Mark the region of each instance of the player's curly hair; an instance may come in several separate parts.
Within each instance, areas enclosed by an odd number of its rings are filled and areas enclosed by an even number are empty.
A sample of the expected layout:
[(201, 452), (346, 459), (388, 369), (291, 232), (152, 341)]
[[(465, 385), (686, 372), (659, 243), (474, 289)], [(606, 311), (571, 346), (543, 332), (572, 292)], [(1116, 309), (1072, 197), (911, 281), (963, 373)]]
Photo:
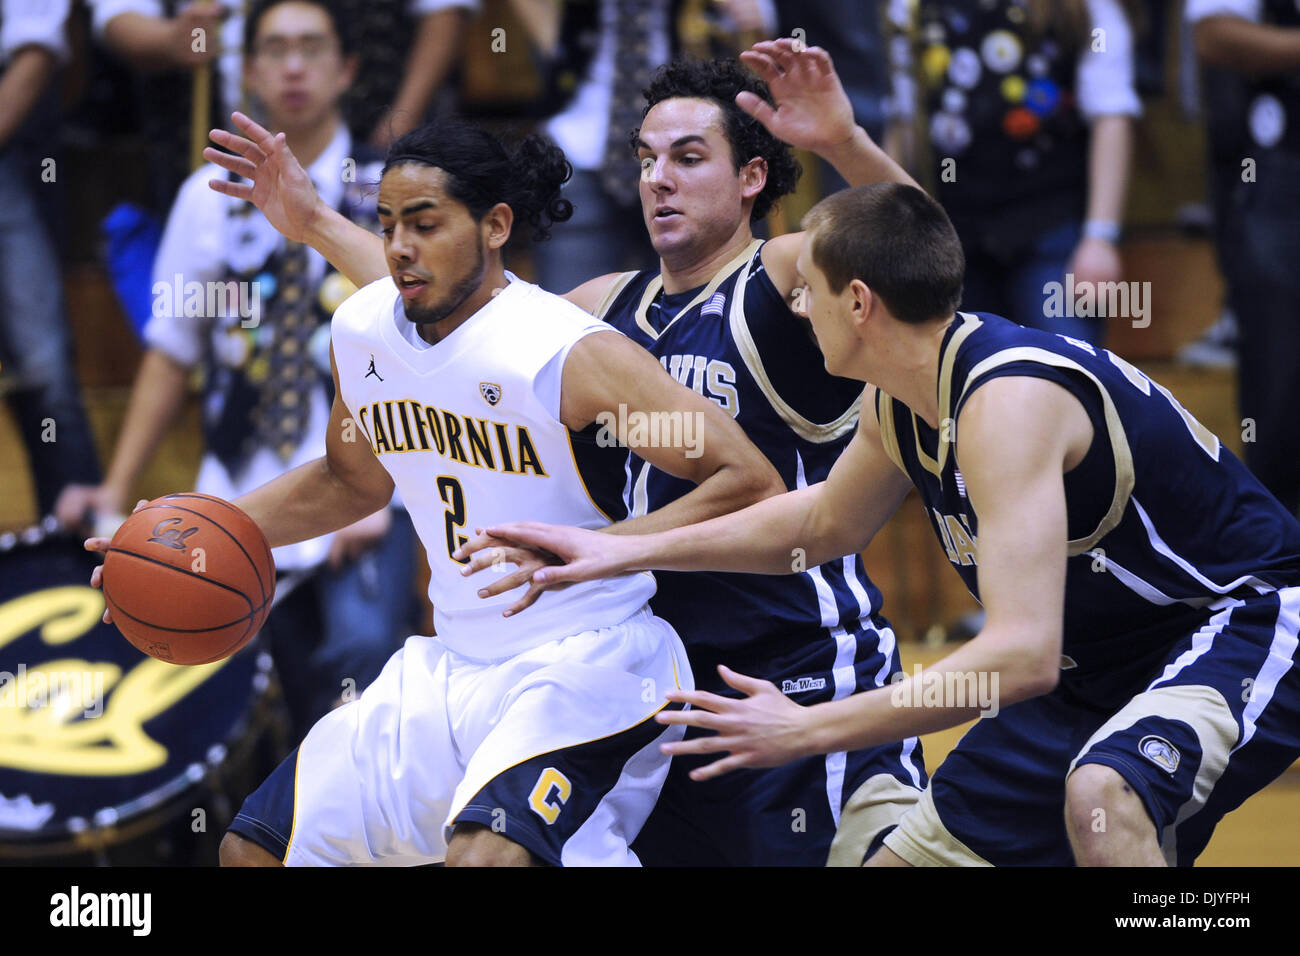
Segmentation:
[[(642, 114), (642, 120), (652, 107), (665, 100), (682, 97), (713, 100), (721, 109), (725, 134), (731, 148), (733, 163), (737, 171), (754, 157), (761, 157), (767, 164), (766, 186), (756, 198), (751, 211), (751, 221), (762, 220), (777, 200), (794, 190), (802, 171), (789, 145), (773, 136), (762, 124), (743, 111), (734, 101), (740, 91), (750, 91), (775, 106), (774, 100), (766, 84), (734, 58), (705, 60), (682, 58), (658, 68), (643, 92), (647, 102)], [(631, 133), (629, 142), (635, 151), (639, 128)]]
[(384, 174), (397, 165), (412, 162), (439, 168), (447, 174), (449, 195), (464, 204), (477, 221), (499, 202), (510, 206), (517, 221), (532, 225), (534, 241), (548, 240), (552, 224), (569, 220), (573, 212), (572, 202), (560, 197), (561, 186), (572, 176), (572, 168), (560, 147), (533, 133), (509, 147), (489, 132), (468, 123), (455, 120), (440, 120), (420, 127), (401, 136), (389, 149), (383, 169)]

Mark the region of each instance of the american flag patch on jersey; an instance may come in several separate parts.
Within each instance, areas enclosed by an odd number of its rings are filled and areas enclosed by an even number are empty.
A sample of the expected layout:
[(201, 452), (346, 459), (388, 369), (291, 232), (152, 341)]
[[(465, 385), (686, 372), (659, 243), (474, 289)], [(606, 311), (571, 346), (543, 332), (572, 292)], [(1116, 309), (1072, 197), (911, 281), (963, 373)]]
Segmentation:
[(720, 291), (714, 294), (704, 305), (701, 309), (701, 315), (713, 315), (719, 317), (724, 316), (725, 304), (725, 294)]
[(954, 469), (954, 474), (956, 486), (959, 494), (962, 498), (967, 498), (967, 493), (964, 479), (959, 469)]

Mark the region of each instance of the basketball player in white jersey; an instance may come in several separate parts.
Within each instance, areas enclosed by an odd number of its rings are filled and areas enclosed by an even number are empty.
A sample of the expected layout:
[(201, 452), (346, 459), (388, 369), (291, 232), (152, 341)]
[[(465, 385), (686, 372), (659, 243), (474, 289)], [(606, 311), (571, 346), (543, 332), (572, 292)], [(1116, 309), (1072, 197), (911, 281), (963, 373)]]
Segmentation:
[[(320, 719), (297, 749), (243, 805), (221, 847), (227, 865), (381, 865), (635, 864), (629, 847), (655, 802), (669, 766), (659, 744), (679, 736), (650, 719), (665, 706), (664, 693), (693, 687), (689, 663), (675, 631), (646, 608), (655, 580), (645, 573), (540, 595), (528, 616), (502, 618), (524, 589), (485, 602), (452, 555), (480, 525), (528, 516), (600, 529), (627, 516), (622, 504), (627, 440), (657, 466), (698, 483), (695, 490), (672, 505), (611, 530), (631, 532), (677, 526), (778, 492), (780, 478), (734, 422), (712, 403), (672, 380), (645, 351), (580, 309), (504, 271), (502, 249), (518, 219), (542, 235), (571, 212), (558, 193), (569, 167), (559, 149), (530, 136), (512, 154), (483, 130), (451, 123), (414, 130), (391, 147), (380, 183), (378, 207), (391, 275), (367, 285), (338, 308), (332, 326), (335, 397), (324, 458), (288, 473), (235, 502), (259, 524), (273, 547), (339, 528), (384, 506), (398, 486), (428, 554), (437, 637), (412, 636), (360, 698)], [(627, 433), (640, 417), (679, 426), (638, 440)], [(395, 598), (409, 584), (393, 581)], [(232, 183), (232, 195), (254, 187)]]

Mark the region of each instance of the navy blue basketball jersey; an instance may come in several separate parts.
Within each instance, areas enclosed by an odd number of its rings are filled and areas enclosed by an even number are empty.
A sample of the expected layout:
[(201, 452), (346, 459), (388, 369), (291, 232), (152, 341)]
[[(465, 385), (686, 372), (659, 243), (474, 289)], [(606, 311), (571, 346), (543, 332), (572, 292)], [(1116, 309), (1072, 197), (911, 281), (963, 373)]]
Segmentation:
[(1084, 459), (1063, 478), (1069, 519), (1062, 686), (1101, 707), (1130, 695), (1174, 643), (1197, 630), (1214, 612), (1250, 597), (1300, 583), (1300, 525), (1227, 448), (1165, 389), (1115, 354), (1078, 340), (1025, 328), (994, 315), (958, 313), (942, 341), (939, 370), (939, 430), (933, 429), (898, 400), (878, 392), (875, 405), (885, 450), (913, 481), (946, 554), (977, 600), (978, 522), (960, 471), (960, 411), (976, 389), (998, 376), (1028, 376), (1052, 380), (1071, 392), (1086, 409), (1096, 434)]
[[(863, 384), (827, 374), (819, 348), (766, 274), (761, 258), (762, 241), (756, 240), (702, 288), (666, 297), (657, 271), (624, 273), (596, 313), (654, 354), (670, 374), (728, 412), (777, 469), (789, 490), (822, 481), (853, 434), (858, 418)], [(849, 628), (878, 611), (882, 600), (856, 555), (803, 569), (797, 552), (791, 556), (792, 568), (803, 573), (785, 576), (720, 573), (655, 573), (660, 587), (652, 603), (656, 613), (673, 623), (688, 647), (747, 648), (761, 656), (771, 646), (773, 661), (792, 649), (791, 632), (815, 632), (827, 639), (826, 629)], [(643, 515), (688, 493), (694, 485), (653, 468), (633, 454), (629, 459), (625, 496), (631, 516)]]

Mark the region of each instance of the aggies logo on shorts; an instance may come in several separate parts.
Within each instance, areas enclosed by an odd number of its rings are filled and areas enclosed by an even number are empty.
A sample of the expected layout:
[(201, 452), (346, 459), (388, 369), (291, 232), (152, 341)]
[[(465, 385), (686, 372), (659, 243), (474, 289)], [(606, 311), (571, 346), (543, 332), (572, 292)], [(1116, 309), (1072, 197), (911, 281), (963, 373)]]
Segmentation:
[(1153, 735), (1149, 735), (1142, 738), (1138, 746), (1140, 753), (1163, 770), (1172, 775), (1176, 770), (1180, 761), (1179, 751), (1167, 740), (1161, 737)]
[(499, 402), (501, 398), (502, 390), (500, 385), (494, 383), (480, 382), (479, 386), (481, 394), (488, 404), (495, 407)]

